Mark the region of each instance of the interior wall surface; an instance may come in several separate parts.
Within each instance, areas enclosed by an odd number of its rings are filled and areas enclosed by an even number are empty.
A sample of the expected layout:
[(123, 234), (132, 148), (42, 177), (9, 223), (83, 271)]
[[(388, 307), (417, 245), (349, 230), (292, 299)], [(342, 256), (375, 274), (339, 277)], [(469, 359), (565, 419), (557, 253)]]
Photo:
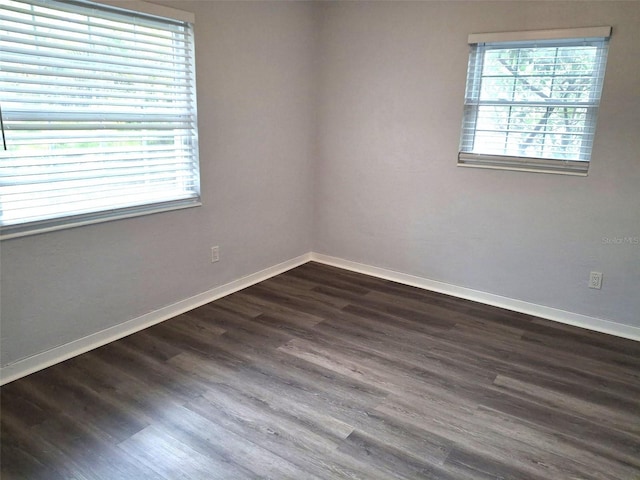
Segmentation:
[[(196, 63), (202, 206), (3, 241), (0, 247), (1, 360), (3, 366), (117, 325), (310, 251), (311, 245), (312, 198), (311, 167), (315, 145), (314, 122), (315, 43), (312, 34), (316, 18), (312, 4), (292, 2), (206, 2), (170, 1), (163, 4), (195, 13)], [(220, 246), (220, 262), (211, 264), (211, 246)]]
[[(319, 152), (316, 167), (314, 251), (360, 263), (627, 325), (640, 326), (640, 133), (640, 2), (485, 1), (431, 1), (427, 2), (334, 2), (325, 5), (320, 22), (320, 80), (318, 123)], [(456, 166), (460, 134), (469, 50), (467, 35), (477, 33), (582, 27), (611, 25), (613, 29), (591, 163), (587, 177), (464, 168)], [(602, 290), (587, 288), (590, 271), (603, 272)]]

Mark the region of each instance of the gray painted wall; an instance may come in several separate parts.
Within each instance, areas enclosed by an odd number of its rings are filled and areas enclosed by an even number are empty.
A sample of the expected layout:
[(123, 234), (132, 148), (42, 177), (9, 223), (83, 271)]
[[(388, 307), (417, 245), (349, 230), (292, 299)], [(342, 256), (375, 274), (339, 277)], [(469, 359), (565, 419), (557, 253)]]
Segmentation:
[[(314, 251), (422, 277), (634, 326), (640, 326), (640, 244), (605, 244), (603, 238), (640, 237), (640, 58), (636, 51), (640, 43), (640, 2), (446, 2), (342, 2), (325, 6), (320, 31), (319, 155), (315, 178), (316, 186)], [(585, 178), (456, 167), (468, 54), (467, 37), (469, 33), (612, 25), (613, 33), (590, 175)], [(586, 288), (590, 270), (605, 272), (602, 291)]]
[[(640, 327), (640, 246), (607, 244), (602, 239), (640, 235), (640, 59), (634, 50), (640, 43), (640, 3), (630, 2), (548, 2), (299, 3), (167, 1), (158, 2), (196, 13), (197, 69), (201, 168), (204, 206), (7, 241), (0, 245), (2, 330), (0, 364), (5, 365), (121, 323), (312, 250), (329, 255)], [(592, 167), (588, 178), (463, 169), (455, 167), (468, 51), (465, 37), (472, 32), (599, 25), (614, 27)], [(601, 292), (585, 288), (589, 270), (604, 271), (604, 286)], [(221, 246), (221, 262), (209, 263), (210, 246)]]
[[(312, 206), (310, 168), (314, 145), (314, 37), (314, 15), (312, 5), (301, 3), (219, 3), (174, 1), (165, 3), (196, 14), (196, 45), (201, 174), (204, 206), (196, 208), (5, 241), (1, 245), (1, 362), (2, 366), (126, 321), (310, 251)], [(210, 264), (210, 246), (220, 245), (221, 262)]]

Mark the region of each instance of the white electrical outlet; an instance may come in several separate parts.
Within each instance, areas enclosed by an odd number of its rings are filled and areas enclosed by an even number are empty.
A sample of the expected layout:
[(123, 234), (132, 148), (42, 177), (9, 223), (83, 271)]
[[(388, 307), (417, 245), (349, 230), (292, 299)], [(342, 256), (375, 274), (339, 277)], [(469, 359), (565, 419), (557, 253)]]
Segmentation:
[(219, 246), (212, 246), (211, 249), (211, 262), (214, 263), (219, 261)]
[(592, 272), (594, 271), (590, 272), (589, 281), (589, 288), (597, 289), (601, 289), (602, 285), (602, 281), (603, 275), (601, 272)]

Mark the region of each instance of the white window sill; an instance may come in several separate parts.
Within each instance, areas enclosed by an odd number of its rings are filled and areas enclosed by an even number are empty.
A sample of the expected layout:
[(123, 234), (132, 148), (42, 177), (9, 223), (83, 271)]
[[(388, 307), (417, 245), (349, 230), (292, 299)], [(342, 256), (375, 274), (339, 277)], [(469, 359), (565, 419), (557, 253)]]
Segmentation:
[(488, 155), (460, 152), (458, 158), (458, 166), (463, 167), (504, 170), (519, 171), (538, 173), (544, 173), (577, 176), (588, 176), (589, 162), (583, 161), (569, 161), (522, 157), (515, 157), (495, 155)]
[(104, 212), (98, 212), (61, 218), (21, 224), (4, 226), (0, 227), (0, 240), (5, 240), (56, 231), (111, 221), (189, 208), (201, 206), (202, 202), (197, 198), (149, 205), (145, 205), (125, 208)]

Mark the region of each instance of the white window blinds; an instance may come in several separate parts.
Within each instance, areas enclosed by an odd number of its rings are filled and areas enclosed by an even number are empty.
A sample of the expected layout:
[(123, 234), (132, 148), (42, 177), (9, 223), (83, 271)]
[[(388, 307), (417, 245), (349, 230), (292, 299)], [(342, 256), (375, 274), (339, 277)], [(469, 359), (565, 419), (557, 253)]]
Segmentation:
[(459, 165), (527, 170), (562, 173), (586, 174), (590, 160), (604, 75), (610, 26), (568, 30), (480, 34), (470, 35), (471, 50), (469, 62), (463, 124), (460, 144)]
[(0, 224), (4, 238), (22, 234), (194, 205), (199, 203), (199, 183), (193, 26), (190, 22), (130, 11), (87, 2), (40, 0), (0, 0), (0, 95), (6, 150), (0, 152)]

